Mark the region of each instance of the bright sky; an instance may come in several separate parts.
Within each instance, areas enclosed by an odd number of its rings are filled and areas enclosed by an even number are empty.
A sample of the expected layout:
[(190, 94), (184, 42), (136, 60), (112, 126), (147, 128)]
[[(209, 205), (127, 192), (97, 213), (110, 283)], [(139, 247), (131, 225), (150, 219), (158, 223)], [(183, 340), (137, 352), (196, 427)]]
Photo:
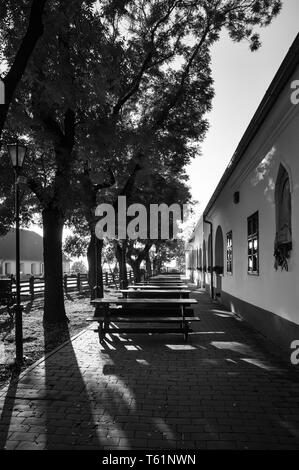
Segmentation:
[(202, 146), (202, 155), (195, 159), (186, 171), (189, 175), (193, 198), (200, 202), (200, 211), (204, 209), (219, 181), (259, 104), (299, 30), (299, 0), (284, 0), (282, 10), (280, 14), (269, 27), (261, 30), (262, 47), (258, 51), (253, 53), (249, 51), (248, 43), (233, 43), (225, 33), (219, 42), (212, 48), (212, 69), (216, 94), (213, 103), (213, 110), (208, 116), (210, 124), (210, 129)]

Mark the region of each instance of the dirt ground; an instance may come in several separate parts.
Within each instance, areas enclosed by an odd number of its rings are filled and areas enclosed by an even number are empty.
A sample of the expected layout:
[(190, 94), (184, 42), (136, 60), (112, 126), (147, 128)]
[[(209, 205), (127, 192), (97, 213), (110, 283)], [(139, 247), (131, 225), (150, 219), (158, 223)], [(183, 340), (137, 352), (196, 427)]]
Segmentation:
[[(73, 294), (65, 300), (66, 313), (69, 319), (68, 326), (62, 325), (52, 326), (45, 329), (43, 323), (43, 299), (36, 299), (33, 303), (27, 302), (22, 302), (25, 308), (23, 316), (23, 322), (24, 354), (26, 360), (22, 369), (25, 369), (46, 354), (88, 326), (86, 319), (93, 315), (93, 307), (91, 306), (89, 297), (82, 297), (77, 294)], [(15, 338), (14, 323), (10, 317), (6, 312), (0, 311), (0, 388), (9, 380), (14, 370), (11, 366), (11, 362), (15, 356)]]

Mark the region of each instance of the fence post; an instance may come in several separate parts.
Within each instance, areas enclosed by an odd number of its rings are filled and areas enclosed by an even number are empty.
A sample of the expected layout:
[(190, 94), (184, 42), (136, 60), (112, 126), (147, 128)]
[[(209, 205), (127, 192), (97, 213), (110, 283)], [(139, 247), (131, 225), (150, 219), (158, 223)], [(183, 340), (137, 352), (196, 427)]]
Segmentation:
[(80, 273), (78, 273), (77, 276), (77, 289), (79, 292), (80, 294), (81, 290), (81, 280)]
[(105, 283), (107, 287), (109, 284), (108, 276), (108, 272), (105, 272)]
[(67, 283), (67, 279), (68, 277), (66, 273), (63, 278), (63, 281), (65, 293), (67, 293), (68, 288)]
[(33, 275), (29, 278), (29, 288), (31, 299), (31, 301), (34, 301), (34, 281), (35, 279)]

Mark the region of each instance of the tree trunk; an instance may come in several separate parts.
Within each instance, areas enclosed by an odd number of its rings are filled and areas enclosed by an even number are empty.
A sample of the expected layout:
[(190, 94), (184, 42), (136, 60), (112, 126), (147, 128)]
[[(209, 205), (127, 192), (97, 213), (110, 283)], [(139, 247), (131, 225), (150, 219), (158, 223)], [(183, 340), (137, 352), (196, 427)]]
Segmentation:
[(147, 278), (150, 278), (152, 275), (152, 270), (151, 261), (149, 255), (149, 253), (148, 253), (145, 260), (146, 262), (146, 272)]
[(131, 260), (131, 262), (130, 263), (133, 270), (134, 279), (134, 283), (140, 283), (141, 281), (141, 275), (140, 266), (141, 262)]
[(90, 242), (87, 251), (88, 264), (89, 268), (88, 275), (88, 280), (91, 291), (91, 299), (99, 298), (103, 298), (103, 283), (102, 260), (102, 256), (103, 240), (98, 239), (95, 234), (94, 230), (91, 230)]
[(48, 207), (42, 210), (43, 228), (44, 269), (45, 284), (44, 305), (44, 316), (43, 318), (45, 323), (64, 323), (68, 321), (65, 311), (64, 302), (63, 279), (63, 265), (62, 242), (62, 236), (64, 223), (64, 219), (59, 210), (54, 207)]
[(161, 271), (162, 263), (160, 259), (154, 259), (153, 264), (153, 273), (154, 275), (158, 275)]
[(126, 247), (127, 249), (126, 241), (124, 241), (120, 243), (117, 243), (116, 252), (116, 257), (118, 261), (119, 266), (119, 270), (120, 288), (125, 289), (128, 287), (127, 273), (126, 258)]

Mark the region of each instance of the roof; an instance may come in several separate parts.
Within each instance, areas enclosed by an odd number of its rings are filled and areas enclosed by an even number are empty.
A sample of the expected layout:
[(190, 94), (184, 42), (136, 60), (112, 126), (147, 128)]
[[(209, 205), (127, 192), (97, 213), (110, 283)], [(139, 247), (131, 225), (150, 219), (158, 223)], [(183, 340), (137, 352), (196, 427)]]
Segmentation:
[[(43, 262), (43, 237), (36, 233), (30, 230), (20, 229), (20, 247), (21, 261), (34, 261)], [(0, 237), (0, 260), (15, 260), (15, 229), (12, 230), (2, 237)], [(64, 263), (70, 260), (64, 256)]]
[(266, 93), (251, 121), (240, 142), (214, 192), (207, 205), (204, 211), (204, 216), (206, 216), (219, 196), (226, 183), (242, 158), (245, 152), (254, 138), (276, 102), (278, 97), (291, 77), (299, 63), (299, 33), (295, 39)]

